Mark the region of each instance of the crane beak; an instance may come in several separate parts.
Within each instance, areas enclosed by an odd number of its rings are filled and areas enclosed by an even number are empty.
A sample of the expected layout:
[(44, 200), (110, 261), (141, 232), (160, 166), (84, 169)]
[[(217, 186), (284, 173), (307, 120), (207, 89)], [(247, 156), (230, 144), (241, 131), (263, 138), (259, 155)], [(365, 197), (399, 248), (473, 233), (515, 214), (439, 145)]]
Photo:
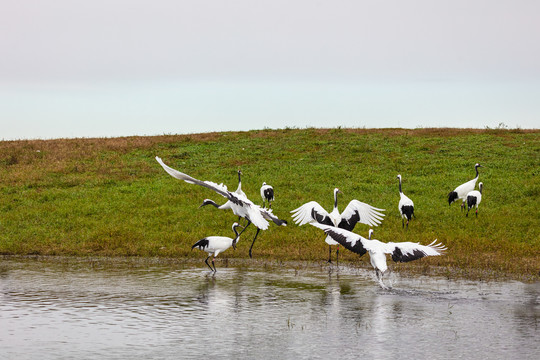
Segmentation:
[(205, 199), (201, 205), (198, 207), (200, 208), (209, 204), (208, 202), (207, 204), (207, 199)]

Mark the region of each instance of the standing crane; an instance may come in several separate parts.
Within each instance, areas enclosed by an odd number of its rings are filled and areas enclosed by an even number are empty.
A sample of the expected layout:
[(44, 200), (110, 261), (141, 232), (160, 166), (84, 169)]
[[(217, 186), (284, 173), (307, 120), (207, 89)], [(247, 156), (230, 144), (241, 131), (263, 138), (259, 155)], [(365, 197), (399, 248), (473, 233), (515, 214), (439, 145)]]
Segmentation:
[(402, 219), (402, 227), (404, 227), (404, 220), (407, 220), (406, 224), (408, 229), (409, 222), (414, 214), (414, 204), (412, 200), (405, 195), (402, 191), (402, 180), (401, 175), (398, 174), (397, 177), (399, 180), (399, 184), (400, 200), (398, 206)]
[(482, 167), (479, 163), (475, 164), (476, 177), (473, 179), (465, 183), (460, 185), (451, 192), (449, 193), (448, 198), (449, 206), (455, 201), (459, 199), (462, 199), (461, 209), (464, 210), (465, 205), (466, 197), (469, 192), (474, 190), (477, 181), (479, 177), (478, 167)]

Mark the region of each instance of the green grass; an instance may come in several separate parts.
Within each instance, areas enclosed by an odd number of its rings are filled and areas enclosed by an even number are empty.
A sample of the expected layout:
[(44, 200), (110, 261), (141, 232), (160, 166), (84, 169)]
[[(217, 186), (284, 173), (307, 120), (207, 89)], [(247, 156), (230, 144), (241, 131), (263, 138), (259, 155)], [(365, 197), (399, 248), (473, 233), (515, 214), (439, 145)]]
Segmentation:
[[(13, 255), (140, 256), (146, 257), (203, 258), (201, 252), (189, 250), (195, 241), (209, 235), (232, 235), (231, 226), (236, 219), (232, 213), (209, 207), (197, 209), (204, 198), (211, 198), (220, 203), (225, 200), (210, 190), (174, 179), (164, 172), (154, 158), (157, 154), (169, 165), (199, 179), (225, 183), (232, 190), (236, 189), (238, 168), (243, 172), (243, 189), (253, 202), (260, 203), (259, 189), (263, 181), (273, 185), (276, 195), (273, 212), (290, 223), (287, 227), (272, 226), (260, 234), (253, 250), (256, 259), (323, 261), (329, 251), (320, 230), (308, 226), (298, 227), (291, 222), (290, 211), (310, 200), (315, 200), (331, 211), (333, 187), (339, 187), (344, 193), (340, 198), (340, 210), (353, 198), (387, 210), (383, 226), (375, 228), (375, 238), (385, 241), (418, 241), (425, 244), (436, 238), (448, 246), (447, 255), (402, 265), (392, 264), (393, 268), (402, 271), (413, 268), (428, 272), (435, 268), (454, 274), (490, 274), (538, 280), (540, 268), (540, 180), (540, 131), (509, 130), (403, 129), (372, 130), (338, 129), (294, 129), (99, 139), (68, 139), (0, 142), (0, 254)], [(484, 189), (478, 217), (465, 218), (457, 203), (448, 207), (447, 194), (458, 185), (474, 177), (474, 165), (481, 162), (480, 177)], [(403, 176), (403, 191), (414, 201), (416, 217), (406, 232), (402, 229), (398, 209), (398, 172)], [(254, 228), (245, 232), (236, 251), (229, 250), (219, 257), (246, 258)], [(344, 261), (358, 262), (356, 254), (342, 251)], [(366, 236), (369, 227), (359, 224), (354, 231)], [(367, 255), (359, 261), (367, 265)]]

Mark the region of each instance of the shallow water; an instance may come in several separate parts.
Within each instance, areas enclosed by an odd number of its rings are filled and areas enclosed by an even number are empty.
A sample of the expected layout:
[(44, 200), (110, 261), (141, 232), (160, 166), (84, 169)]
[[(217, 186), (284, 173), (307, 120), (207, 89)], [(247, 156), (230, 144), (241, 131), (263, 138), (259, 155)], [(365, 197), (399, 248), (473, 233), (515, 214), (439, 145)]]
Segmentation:
[(526, 284), (518, 282), (489, 282), (455, 281), (431, 277), (403, 277), (395, 273), (389, 276), (394, 288), (385, 291), (378, 286), (371, 271), (347, 268), (270, 269), (242, 267), (225, 268), (223, 263), (217, 263), (218, 271), (214, 277), (204, 267), (185, 268), (168, 265), (135, 266), (131, 265), (97, 266), (85, 262), (65, 263), (12, 260), (0, 260), (0, 359), (56, 359), (175, 358), (192, 358), (203, 355), (207, 358), (268, 358), (291, 359), (355, 358), (378, 359), (400, 358), (471, 359), (540, 359), (540, 284)]

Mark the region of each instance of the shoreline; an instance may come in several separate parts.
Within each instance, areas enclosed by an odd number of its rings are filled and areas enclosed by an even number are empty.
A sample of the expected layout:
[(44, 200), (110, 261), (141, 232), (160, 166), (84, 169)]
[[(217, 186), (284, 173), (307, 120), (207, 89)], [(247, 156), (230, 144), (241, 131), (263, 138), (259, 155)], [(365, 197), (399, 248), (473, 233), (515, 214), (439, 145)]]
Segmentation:
[[(200, 268), (206, 270), (203, 257), (199, 258), (188, 257), (184, 258), (132, 256), (75, 256), (53, 255), (0, 255), (0, 271), (2, 266), (2, 261), (31, 262), (37, 262), (57, 264), (62, 264), (67, 266), (86, 265), (91, 268), (97, 269), (102, 268), (139, 268), (159, 266), (164, 266), (176, 269)], [(403, 264), (392, 263), (388, 265), (391, 273), (397, 273), (401, 276), (410, 277), (418, 276), (441, 277), (455, 281), (465, 280), (474, 281), (518, 281), (524, 283), (535, 283), (540, 282), (540, 273), (536, 275), (524, 274), (518, 275), (490, 269), (480, 269), (472, 268), (464, 269), (453, 266), (432, 265), (415, 262)], [(273, 269), (286, 269), (298, 271), (321, 271), (338, 273), (342, 271), (348, 273), (366, 275), (374, 271), (371, 265), (364, 261), (353, 262), (349, 260), (340, 261), (339, 267), (324, 260), (317, 261), (301, 260), (251, 259), (224, 257), (216, 258), (219, 274), (219, 267), (225, 268), (234, 267), (242, 268), (263, 269), (269, 271)]]

